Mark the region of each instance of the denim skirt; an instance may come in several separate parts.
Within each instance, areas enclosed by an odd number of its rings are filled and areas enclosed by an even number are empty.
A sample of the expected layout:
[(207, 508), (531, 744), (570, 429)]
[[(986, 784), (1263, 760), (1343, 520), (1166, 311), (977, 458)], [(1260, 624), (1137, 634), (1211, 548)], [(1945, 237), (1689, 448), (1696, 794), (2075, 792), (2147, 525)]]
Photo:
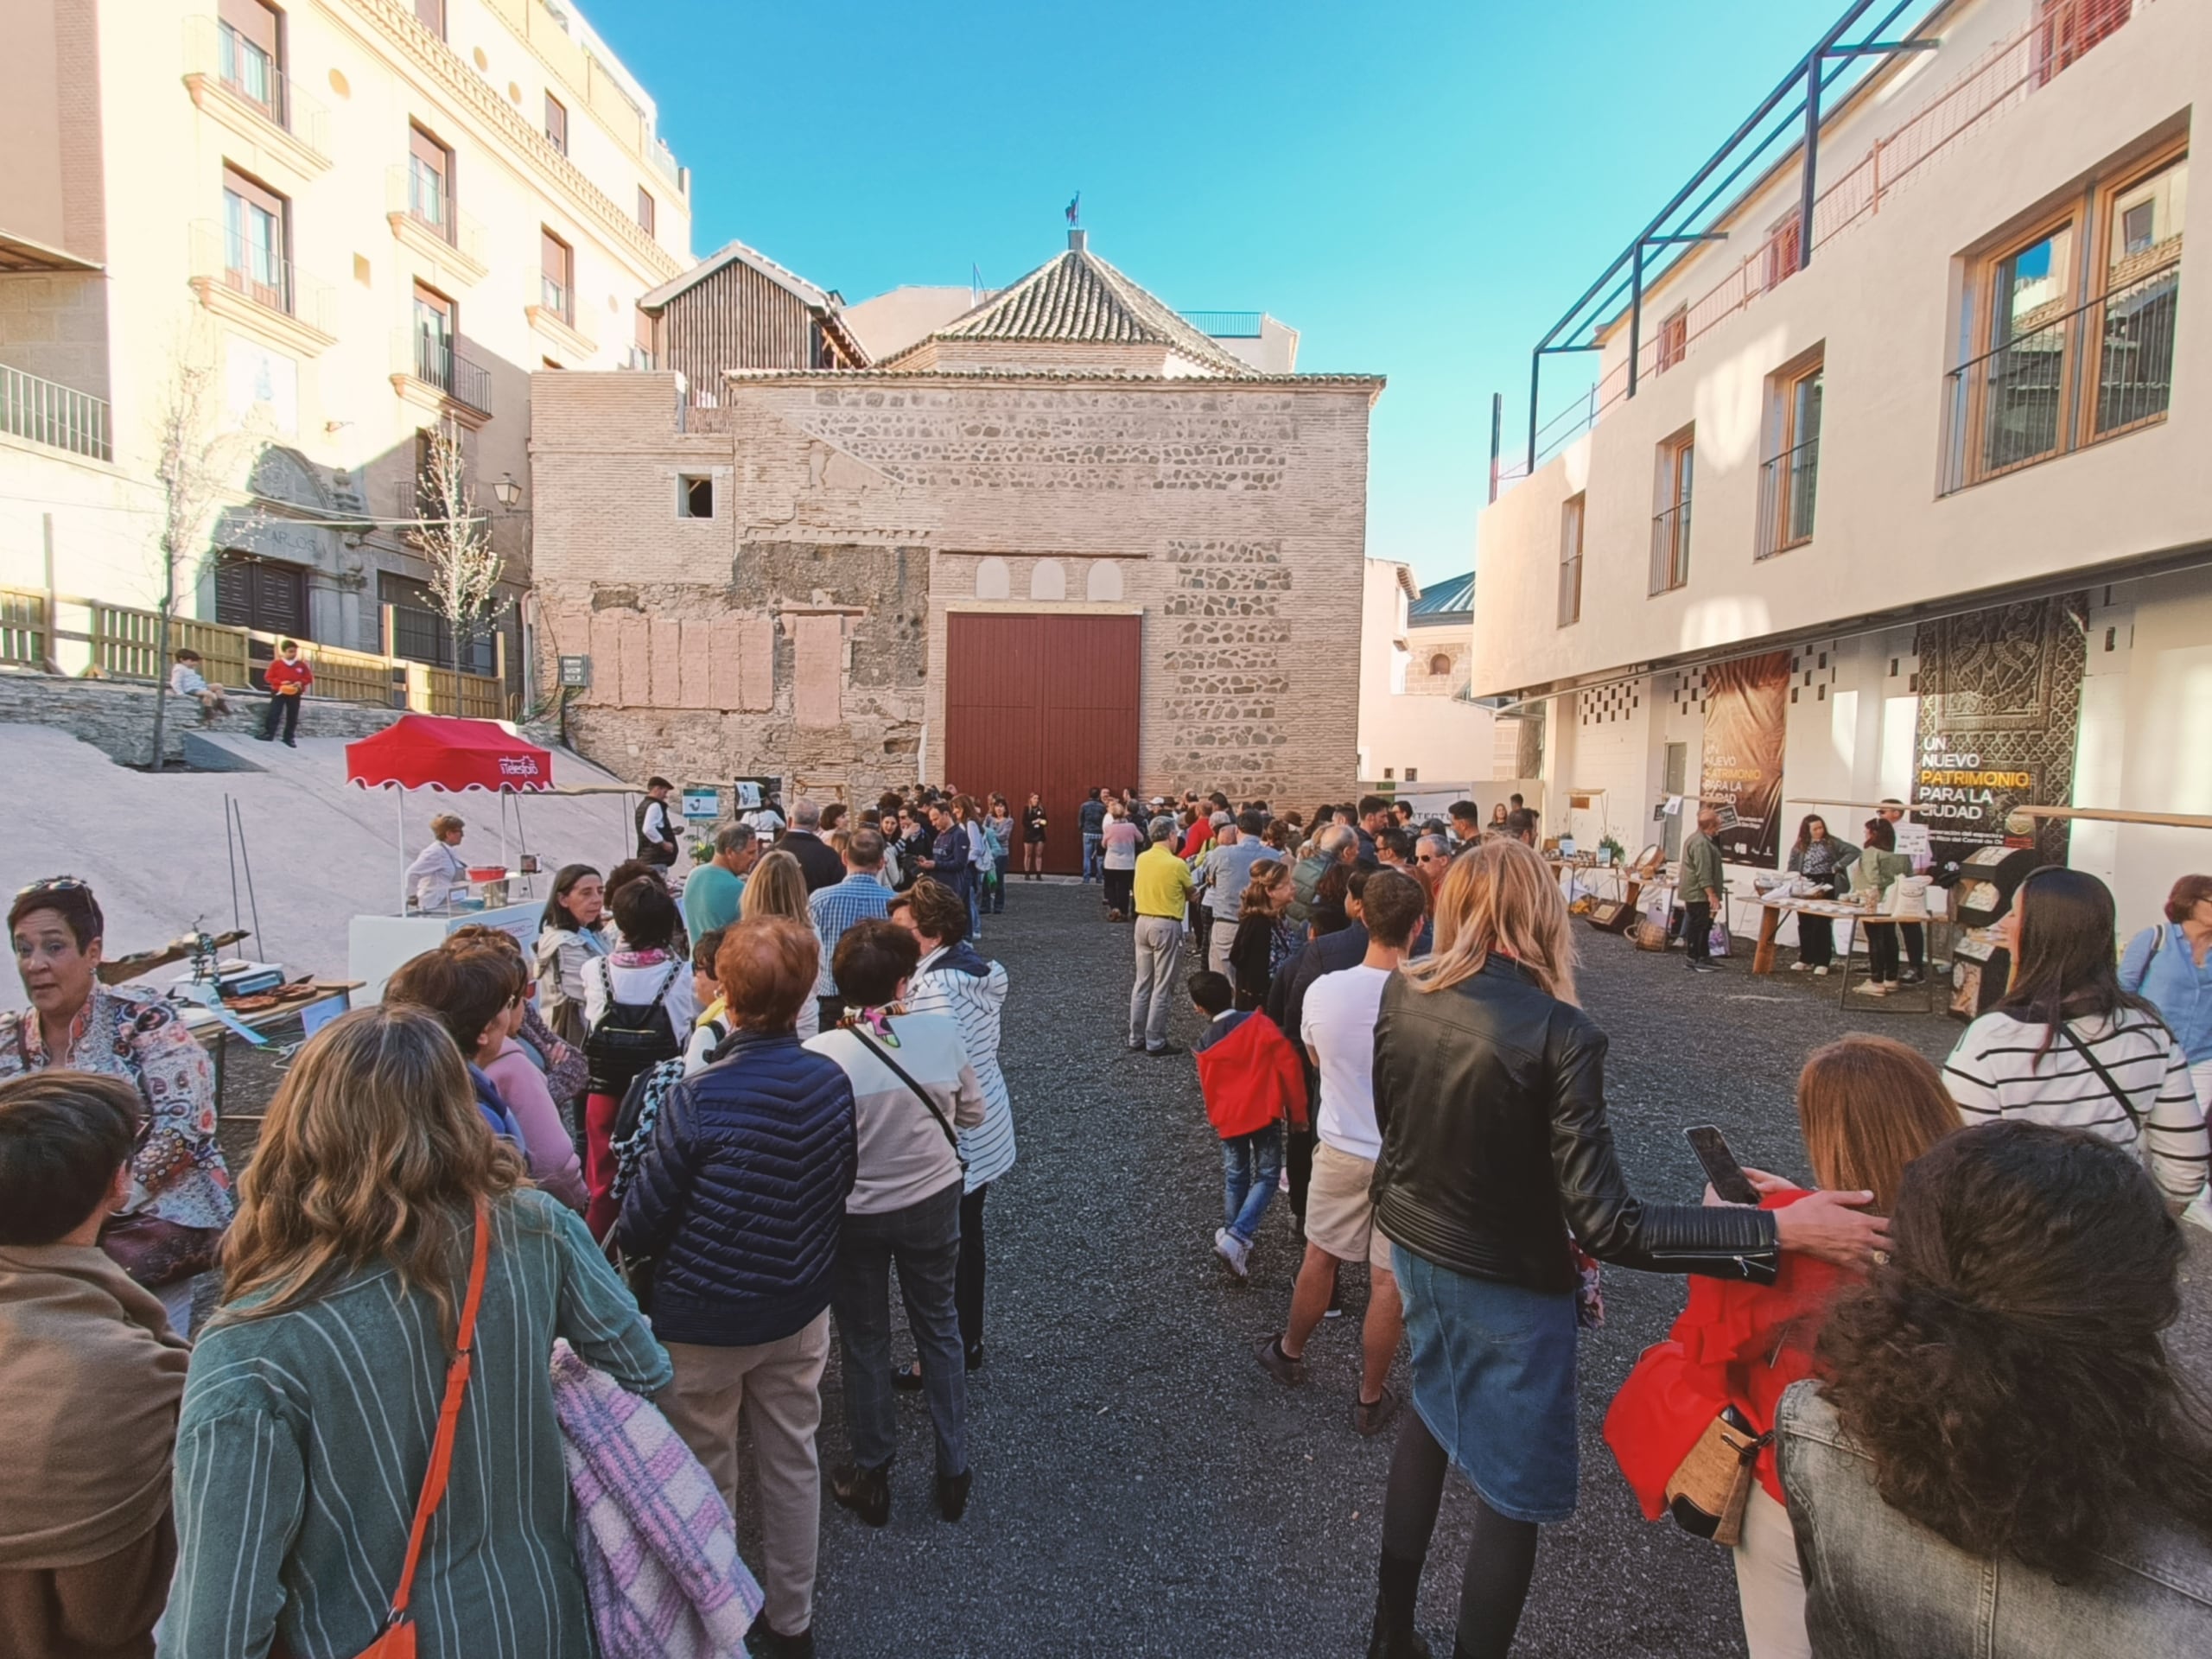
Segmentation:
[(1577, 1319), (1573, 1292), (1550, 1294), (1456, 1273), (1395, 1244), (1392, 1254), (1409, 1344), (1413, 1405), (1428, 1430), (1491, 1509), (1510, 1519), (1551, 1523), (1570, 1517), (1575, 1506), (1579, 1471), (1576, 1400)]

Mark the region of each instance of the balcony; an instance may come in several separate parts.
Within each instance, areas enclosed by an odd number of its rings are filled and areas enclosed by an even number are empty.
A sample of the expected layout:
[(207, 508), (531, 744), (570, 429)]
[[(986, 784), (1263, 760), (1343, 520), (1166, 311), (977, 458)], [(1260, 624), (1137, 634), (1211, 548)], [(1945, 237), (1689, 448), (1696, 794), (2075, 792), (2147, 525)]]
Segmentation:
[(332, 166), (326, 106), (294, 86), (292, 79), (265, 54), (216, 17), (188, 17), (185, 22), (183, 82), (196, 107), (255, 146), (257, 171), (289, 171), (293, 178), (277, 182), (301, 183), (327, 172)]
[(106, 401), (0, 365), (0, 433), (101, 461), (113, 460), (110, 409)]
[(489, 370), (462, 352), (452, 339), (424, 329), (400, 330), (394, 337), (394, 371), (391, 377), (395, 391), (409, 401), (472, 429), (479, 429), (492, 416)]
[(435, 264), (448, 282), (465, 286), (481, 281), (488, 271), (486, 236), (480, 224), (458, 208), (448, 187), (425, 181), (406, 163), (387, 169), (387, 219), (396, 240)]
[(1262, 336), (1264, 312), (1196, 311), (1184, 314), (1184, 320), (1211, 338), (1222, 339), (1242, 338), (1256, 339)]
[(191, 225), (191, 287), (206, 309), (295, 355), (314, 357), (335, 343), (334, 296), (330, 287), (213, 220), (199, 220)]
[(582, 334), (574, 320), (575, 289), (550, 274), (540, 274), (533, 282), (524, 309), (531, 326), (556, 347), (570, 366), (582, 366), (597, 355), (597, 344)]
[(1819, 459), (1819, 440), (1817, 435), (1763, 462), (1761, 470), (1758, 540), (1754, 556), (1764, 559), (1810, 543), (1813, 534)]
[(1691, 523), (1691, 504), (1687, 499), (1654, 516), (1650, 566), (1649, 595), (1656, 596), (1683, 587), (1687, 582)]
[(1946, 380), (1947, 430), (1941, 493), (1944, 495), (2164, 420), (2171, 400), (2180, 262), (2177, 256), (2064, 313), (2048, 316), (1950, 372)]

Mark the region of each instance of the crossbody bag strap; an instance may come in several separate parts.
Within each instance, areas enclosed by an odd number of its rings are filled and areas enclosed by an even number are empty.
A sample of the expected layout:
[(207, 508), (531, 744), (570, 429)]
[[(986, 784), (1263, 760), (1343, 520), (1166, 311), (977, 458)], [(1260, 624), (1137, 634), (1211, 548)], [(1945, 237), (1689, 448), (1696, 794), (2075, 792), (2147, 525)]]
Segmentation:
[(474, 1338), (486, 1271), (491, 1227), (487, 1206), (480, 1198), (475, 1210), (475, 1232), (470, 1275), (457, 1329), (457, 1351), (449, 1365), (429, 1465), (418, 1498), (404, 1566), (385, 1625), (389, 1628), (405, 1621), (415, 1576), (430, 1521), (440, 1506), (447, 1487), (458, 1419), (472, 1368)]
[[(881, 1061), (909, 1090), (915, 1094), (940, 1127), (958, 1156), (957, 1132), (927, 1091), (907, 1073), (885, 1049), (857, 1026), (845, 1027)], [(962, 1167), (965, 1169), (965, 1159), (961, 1158)]]
[(2119, 1103), (2139, 1137), (2144, 1134), (2148, 1115), (2138, 1115), (2127, 1094), (2121, 1089), (2110, 1071), (2072, 1029), (2070, 1024), (2062, 1018), (2059, 1022), (2060, 1030), (2075, 1049), (2094, 1071), (2105, 1086)]

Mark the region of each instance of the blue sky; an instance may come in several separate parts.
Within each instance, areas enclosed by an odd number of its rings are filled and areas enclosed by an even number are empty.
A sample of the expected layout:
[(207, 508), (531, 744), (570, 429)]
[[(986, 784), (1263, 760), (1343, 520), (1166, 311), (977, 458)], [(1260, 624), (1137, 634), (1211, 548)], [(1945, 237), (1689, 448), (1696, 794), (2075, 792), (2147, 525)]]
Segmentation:
[[(1460, 3), (1217, 5), (850, 3), (836, 9), (739, 0), (584, 0), (584, 12), (659, 102), (662, 133), (692, 170), (696, 251), (738, 237), (854, 302), (902, 283), (1007, 283), (1065, 246), (1062, 207), (1080, 188), (1091, 248), (1179, 309), (1267, 309), (1301, 330), (1300, 369), (1388, 374), (1372, 429), (1369, 551), (1410, 562), (1425, 581), (1466, 569), (1486, 486), (1491, 393), (1504, 391), (1508, 433), (1524, 419), (1529, 348), (1843, 7), (1839, 0), (1460, 0)], [(1563, 397), (1575, 369), (1546, 371)]]

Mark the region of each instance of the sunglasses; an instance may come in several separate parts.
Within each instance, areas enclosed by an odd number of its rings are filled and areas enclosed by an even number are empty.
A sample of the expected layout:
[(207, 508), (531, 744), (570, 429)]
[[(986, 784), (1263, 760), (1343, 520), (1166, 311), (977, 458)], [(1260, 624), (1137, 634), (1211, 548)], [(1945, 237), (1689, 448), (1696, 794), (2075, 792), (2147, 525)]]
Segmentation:
[(34, 881), (16, 891), (16, 897), (20, 899), (37, 893), (53, 892), (89, 891), (89, 883), (73, 875), (62, 874)]

